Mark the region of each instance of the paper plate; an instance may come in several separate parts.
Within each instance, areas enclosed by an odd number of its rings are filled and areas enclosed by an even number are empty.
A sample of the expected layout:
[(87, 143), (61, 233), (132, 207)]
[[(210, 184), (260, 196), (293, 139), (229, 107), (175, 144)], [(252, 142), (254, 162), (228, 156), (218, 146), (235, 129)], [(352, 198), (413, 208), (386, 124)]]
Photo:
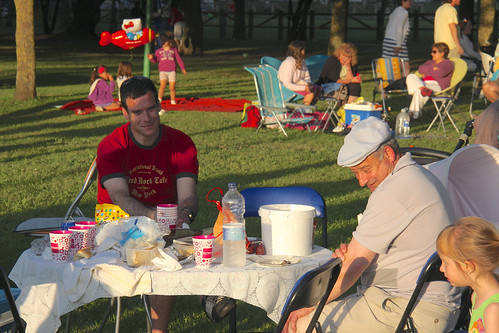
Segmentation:
[(257, 255), (253, 256), (249, 256), (248, 259), (260, 265), (264, 266), (275, 267), (279, 267), (291, 265), (301, 262), (301, 260), (299, 257), (289, 256), (274, 256), (260, 255)]

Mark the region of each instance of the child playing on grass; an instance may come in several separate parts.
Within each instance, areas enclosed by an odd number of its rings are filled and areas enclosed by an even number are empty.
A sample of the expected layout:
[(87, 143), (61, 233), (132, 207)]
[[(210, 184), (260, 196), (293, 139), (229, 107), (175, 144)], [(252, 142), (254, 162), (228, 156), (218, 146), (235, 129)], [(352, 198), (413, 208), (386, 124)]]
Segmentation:
[(166, 86), (167, 80), (169, 84), (171, 104), (176, 104), (175, 96), (176, 68), (176, 62), (180, 67), (182, 72), (185, 76), (187, 73), (184, 64), (176, 48), (176, 44), (173, 38), (169, 37), (163, 32), (160, 37), (163, 46), (157, 50), (154, 55), (148, 53), (148, 59), (152, 62), (158, 64), (160, 79), (160, 87), (158, 93), (158, 97), (161, 102)]
[(439, 234), (437, 241), (437, 251), (442, 261), (441, 270), (452, 285), (458, 287), (470, 286), (473, 290), (472, 298), (472, 312), (468, 332), (473, 333), (499, 333), (499, 281), (493, 271), (499, 267), (499, 233), (493, 224), (478, 217), (463, 217), (454, 224), (447, 227)]
[[(89, 83), (91, 84), (90, 91), (88, 97), (94, 104), (96, 107), (96, 111), (101, 111), (115, 109), (121, 107), (120, 102), (114, 102), (113, 94), (115, 87), (115, 82), (111, 74), (110, 74), (105, 66), (101, 64), (101, 65), (96, 66), (91, 74)], [(105, 81), (110, 81), (109, 84)]]
[(132, 63), (131, 63), (127, 61), (121, 61), (119, 64), (117, 77), (116, 81), (118, 88), (118, 98), (121, 102), (120, 89), (123, 82), (131, 77), (132, 77)]

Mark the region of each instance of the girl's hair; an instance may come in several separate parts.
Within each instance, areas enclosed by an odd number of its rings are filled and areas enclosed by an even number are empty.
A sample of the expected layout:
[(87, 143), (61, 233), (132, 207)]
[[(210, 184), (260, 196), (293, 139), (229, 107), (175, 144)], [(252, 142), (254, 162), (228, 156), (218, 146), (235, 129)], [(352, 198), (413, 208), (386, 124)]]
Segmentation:
[(175, 41), (172, 37), (168, 36), (168, 34), (163, 32), (163, 33), (160, 34), (160, 39), (163, 47), (166, 43), (171, 48), (176, 48), (177, 46)]
[(450, 51), (448, 46), (446, 43), (440, 42), (438, 43), (433, 44), (433, 48), (435, 48), (440, 52), (444, 53), (444, 58), (447, 59), (448, 59), (448, 55)]
[(350, 43), (343, 43), (334, 51), (333, 55), (339, 60), (341, 55), (344, 54), (351, 57), (351, 65), (354, 66), (358, 63), (357, 53), (357, 49), (354, 44)]
[(303, 52), (301, 51), (305, 49), (305, 42), (300, 40), (293, 40), (288, 46), (287, 56), (291, 56), (295, 59), (296, 63), (296, 67), (297, 69), (301, 69), (303, 64), (304, 56)]
[(120, 76), (131, 77), (132, 75), (132, 63), (131, 63), (127, 61), (121, 61), (119, 64), (118, 71), (117, 75)]
[(479, 275), (493, 272), (499, 265), (499, 233), (493, 224), (485, 220), (478, 217), (464, 217), (457, 220), (454, 224), (447, 227), (441, 232), (437, 239), (437, 250), (444, 255), (461, 264), (468, 260), (473, 260), (478, 270)]
[(108, 71), (106, 66), (102, 64), (100, 64), (93, 68), (93, 70), (91, 74), (89, 84), (91, 85), (95, 80), (99, 78), (99, 74), (102, 73), (106, 72)]

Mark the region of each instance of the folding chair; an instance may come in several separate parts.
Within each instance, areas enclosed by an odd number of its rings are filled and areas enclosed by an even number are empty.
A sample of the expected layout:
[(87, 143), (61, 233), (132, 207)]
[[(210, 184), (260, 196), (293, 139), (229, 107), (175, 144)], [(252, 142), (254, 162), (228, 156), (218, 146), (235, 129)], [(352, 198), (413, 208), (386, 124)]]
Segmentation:
[(407, 89), (396, 89), (386, 90), (385, 88), (390, 84), (406, 76), (404, 60), (397, 57), (392, 57), (388, 58), (377, 58), (372, 60), (372, 67), (374, 84), (373, 93), (373, 101), (376, 101), (376, 95), (380, 92), (384, 112), (387, 111), (385, 98), (386, 99), (387, 95), (392, 94), (407, 93)]
[[(442, 272), (440, 272), (440, 267), (442, 262), (437, 252), (434, 252), (427, 261), (419, 275), (415, 289), (412, 294), (410, 299), (398, 325), (395, 333), (417, 333), (413, 320), (411, 316), (422, 290), (427, 283), (434, 281), (443, 281), (447, 282), (447, 280)], [(463, 327), (467, 328), (466, 324), (466, 320), (470, 321), (467, 314), (469, 311), (471, 305), (469, 299), (469, 290), (463, 293), (461, 297), (460, 315), (453, 332), (455, 332)]]
[(328, 58), (328, 56), (326, 55), (314, 55), (305, 59), (305, 63), (309, 71), (311, 78), (312, 82), (316, 82), (318, 81), (323, 67), (325, 62)]
[(245, 69), (253, 75), (257, 93), (259, 105), (254, 105), (260, 110), (261, 120), (257, 130), (258, 132), (263, 125), (277, 125), (286, 137), (287, 135), (283, 125), (290, 124), (298, 124), (305, 125), (310, 133), (310, 128), (307, 124), (312, 121), (314, 117), (304, 115), (304, 111), (309, 112), (313, 112), (316, 107), (306, 105), (290, 103), (285, 103), (282, 92), (282, 86), (279, 80), (277, 70), (268, 65), (260, 64), (262, 65), (252, 65), (244, 66)]
[(333, 287), (339, 275), (341, 268), (341, 260), (337, 258), (330, 260), (325, 264), (304, 274), (295, 284), (283, 307), (282, 315), (274, 332), (281, 332), (290, 314), (294, 311), (304, 307), (311, 307), (317, 305), (316, 309), (308, 327), (305, 333), (311, 333), (315, 327), (316, 333), (323, 333), (318, 319), (325, 305)]
[(449, 87), (439, 92), (436, 92), (430, 96), (437, 113), (436, 115), (425, 132), (429, 131), (437, 119), (439, 119), (439, 129), (441, 126), (445, 134), (446, 133), (445, 128), (444, 121), (447, 116), (457, 132), (460, 132), (450, 115), (450, 110), (453, 106), (457, 108), (454, 103), (458, 98), (460, 90), (460, 85), (467, 72), (467, 65), (465, 61), (459, 58), (449, 58), (454, 64), (454, 70)]
[[(469, 112), (470, 118), (474, 118), (472, 111), (473, 111), (473, 106), (475, 95), (478, 94), (482, 97), (482, 87), (484, 83), (489, 82), (493, 74), (499, 67), (499, 63), (496, 63), (496, 58), (484, 52), (479, 52), (481, 57), (481, 66), (480, 70), (476, 72), (473, 81), (471, 98)], [(487, 105), (487, 101), (485, 97), (483, 97), (486, 106)]]
[[(295, 102), (299, 101), (303, 99), (302, 95), (298, 94), (291, 90), (283, 86), (282, 85), (282, 90), (283, 98), (285, 102)], [(268, 56), (265, 56), (261, 58), (260, 63), (268, 65), (272, 67), (278, 71), (281, 64), (280, 60), (276, 58)]]
[[(93, 220), (93, 218), (85, 217), (81, 210), (79, 209), (78, 204), (93, 182), (97, 178), (96, 165), (96, 160), (95, 158), (87, 172), (83, 185), (80, 191), (69, 207), (64, 217), (38, 218), (32, 218), (21, 223), (16, 226), (15, 232), (24, 233), (36, 236), (47, 233), (50, 231), (60, 229), (62, 222), (69, 222)], [(75, 214), (79, 216), (74, 217)]]
[(20, 289), (16, 288), (11, 288), (7, 275), (3, 268), (0, 265), (0, 280), (2, 292), (0, 294), (0, 331), (3, 332), (7, 331), (15, 333), (25, 333), (25, 325), (19, 314), (15, 301), (20, 293)]
[(299, 204), (311, 206), (315, 208), (317, 217), (322, 219), (322, 246), (327, 248), (327, 216), (326, 205), (322, 196), (315, 190), (308, 187), (295, 186), (291, 187), (255, 187), (242, 190), (241, 193), (245, 199), (245, 217), (259, 217), (259, 210), (261, 206), (271, 204)]

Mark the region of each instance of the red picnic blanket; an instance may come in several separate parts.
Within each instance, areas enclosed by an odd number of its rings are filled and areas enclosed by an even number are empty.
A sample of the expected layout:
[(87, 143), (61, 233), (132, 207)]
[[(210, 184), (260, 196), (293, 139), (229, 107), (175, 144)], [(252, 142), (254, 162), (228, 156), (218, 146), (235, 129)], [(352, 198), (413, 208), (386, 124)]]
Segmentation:
[(196, 98), (193, 97), (189, 98), (176, 98), (176, 105), (172, 105), (169, 100), (163, 100), (161, 104), (163, 110), (168, 111), (197, 111), (220, 112), (235, 112), (242, 111), (245, 103), (252, 103), (248, 100), (244, 99), (236, 99), (232, 100), (220, 98)]
[[(242, 111), (245, 103), (250, 103), (250, 101), (245, 99), (236, 99), (232, 100), (220, 98), (195, 98), (193, 97), (189, 98), (176, 98), (176, 105), (172, 105), (169, 100), (162, 101), (161, 106), (164, 111), (197, 111), (220, 112), (235, 112)], [(60, 109), (71, 110), (78, 115), (88, 114), (96, 111), (93, 103), (89, 100), (80, 100), (76, 101), (70, 102), (60, 107)], [(104, 112), (111, 111), (120, 111), (121, 108), (111, 110), (107, 110)]]

